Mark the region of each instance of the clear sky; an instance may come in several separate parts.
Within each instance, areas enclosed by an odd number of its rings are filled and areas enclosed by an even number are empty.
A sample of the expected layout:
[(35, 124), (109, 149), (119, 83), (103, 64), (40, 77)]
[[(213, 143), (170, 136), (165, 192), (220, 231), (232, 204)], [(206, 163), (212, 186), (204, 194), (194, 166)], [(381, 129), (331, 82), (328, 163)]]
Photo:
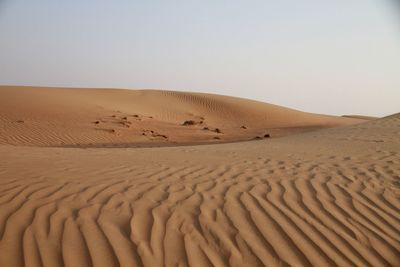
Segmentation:
[(241, 0), (148, 0), (144, 1), (126, 0), (113, 1), (107, 0), (0, 0), (0, 84), (81, 87), (154, 88), (217, 93), (250, 98), (312, 112), (331, 114), (360, 114), (382, 116), (400, 111), (400, 6), (397, 0)]

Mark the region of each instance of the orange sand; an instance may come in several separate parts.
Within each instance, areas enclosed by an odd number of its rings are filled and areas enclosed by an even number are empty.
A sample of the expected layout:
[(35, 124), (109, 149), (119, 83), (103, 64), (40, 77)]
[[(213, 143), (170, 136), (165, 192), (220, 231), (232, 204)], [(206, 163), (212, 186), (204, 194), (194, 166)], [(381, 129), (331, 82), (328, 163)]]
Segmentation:
[[(0, 87), (0, 266), (234, 266), (400, 266), (400, 114), (369, 121), (311, 114), (253, 101), (228, 97), (202, 94), (150, 91), (47, 89)], [(268, 132), (272, 137), (261, 140), (221, 144), (216, 142), (247, 140)], [(168, 137), (141, 135), (144, 129)], [(170, 146), (184, 143), (211, 143), (199, 146)], [(135, 148), (123, 146), (149, 146), (166, 144), (170, 147), (151, 147)], [(219, 128), (222, 133), (204, 130), (202, 127)], [(180, 125), (189, 120), (196, 121), (194, 125)], [(319, 130), (297, 134), (310, 129)]]

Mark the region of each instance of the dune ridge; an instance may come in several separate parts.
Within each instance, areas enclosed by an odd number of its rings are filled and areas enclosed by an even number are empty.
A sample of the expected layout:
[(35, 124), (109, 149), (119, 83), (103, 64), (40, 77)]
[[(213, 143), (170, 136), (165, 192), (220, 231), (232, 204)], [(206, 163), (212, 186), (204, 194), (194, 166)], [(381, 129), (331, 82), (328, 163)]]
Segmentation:
[(288, 135), (318, 129), (362, 122), (366, 119), (338, 117), (307, 113), (270, 104), (239, 98), (207, 94), (152, 90), (80, 89), (0, 86), (0, 144), (35, 146), (92, 146), (96, 147), (107, 146), (155, 146), (240, 141)]

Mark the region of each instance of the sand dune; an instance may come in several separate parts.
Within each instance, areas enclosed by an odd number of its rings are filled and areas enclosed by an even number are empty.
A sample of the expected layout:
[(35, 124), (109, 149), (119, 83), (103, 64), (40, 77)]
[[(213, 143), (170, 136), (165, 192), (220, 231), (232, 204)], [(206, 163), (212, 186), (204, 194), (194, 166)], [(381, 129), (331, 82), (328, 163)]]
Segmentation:
[[(119, 96), (106, 102), (110, 96), (107, 90), (91, 104), (92, 91), (82, 90), (69, 94), (65, 89), (47, 97), (46, 90), (20, 89), (30, 95), (29, 102), (22, 106), (22, 97), (2, 87), (1, 110), (13, 108), (13, 112), (1, 113), (0, 178), (0, 266), (259, 266), (400, 266), (400, 114), (372, 121), (266, 140), (195, 146), (137, 148), (88, 148), (42, 147), (57, 144), (58, 137), (71, 144), (77, 144), (90, 137), (88, 142), (114, 140), (98, 137), (85, 128), (88, 123), (106, 114), (122, 116), (133, 113), (142, 116), (150, 116), (166, 125), (163, 129), (193, 127), (178, 125), (182, 120), (191, 120), (200, 113), (207, 125), (219, 126), (226, 131), (245, 122), (249, 128), (258, 127), (252, 116), (276, 116), (259, 127), (302, 127), (341, 124), (347, 120), (304, 113), (266, 104), (233, 98), (195, 94), (152, 92), (134, 92), (118, 91)], [(25, 120), (33, 133), (26, 133), (27, 126), (10, 126), (16, 120)], [(58, 131), (61, 123), (55, 120), (59, 117), (65, 119), (65, 125), (77, 128)], [(158, 113), (155, 106), (149, 107), (155, 96), (162, 98)], [(174, 106), (163, 107), (164, 99), (170, 99)], [(247, 104), (246, 112), (235, 107)], [(217, 113), (225, 111), (225, 118), (218, 118)], [(242, 119), (237, 125), (230, 116)], [(79, 130), (83, 130), (82, 137), (74, 137)], [(132, 108), (131, 104), (134, 99), (140, 99)], [(98, 114), (91, 110), (98, 104)], [(265, 108), (266, 114), (255, 114)], [(184, 115), (187, 109), (194, 117)], [(47, 124), (38, 121), (48, 117)]]
[(217, 95), (150, 90), (110, 90), (15, 87), (0, 86), (0, 144), (44, 146), (150, 146), (223, 142), (263, 138), (266, 134), (273, 137), (324, 128), (361, 122), (365, 119), (328, 116), (302, 112), (278, 106), (250, 100)]

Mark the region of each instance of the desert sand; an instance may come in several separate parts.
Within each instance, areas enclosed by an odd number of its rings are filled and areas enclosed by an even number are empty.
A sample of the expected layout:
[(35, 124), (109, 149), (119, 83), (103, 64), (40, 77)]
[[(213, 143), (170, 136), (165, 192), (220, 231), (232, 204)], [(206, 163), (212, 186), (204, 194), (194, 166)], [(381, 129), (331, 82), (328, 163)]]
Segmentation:
[(250, 100), (216, 95), (148, 90), (65, 89), (2, 86), (0, 93), (0, 266), (304, 266), (400, 266), (400, 114), (378, 119), (359, 116), (338, 117), (313, 114)]
[(207, 94), (152, 90), (104, 90), (60, 88), (43, 88), (0, 86), (0, 144), (6, 144), (30, 146), (121, 146), (165, 146), (202, 143), (216, 143), (264, 138), (266, 134), (274, 137), (318, 129), (356, 123), (367, 120), (363, 118), (348, 118), (313, 114), (255, 101), (231, 97)]

